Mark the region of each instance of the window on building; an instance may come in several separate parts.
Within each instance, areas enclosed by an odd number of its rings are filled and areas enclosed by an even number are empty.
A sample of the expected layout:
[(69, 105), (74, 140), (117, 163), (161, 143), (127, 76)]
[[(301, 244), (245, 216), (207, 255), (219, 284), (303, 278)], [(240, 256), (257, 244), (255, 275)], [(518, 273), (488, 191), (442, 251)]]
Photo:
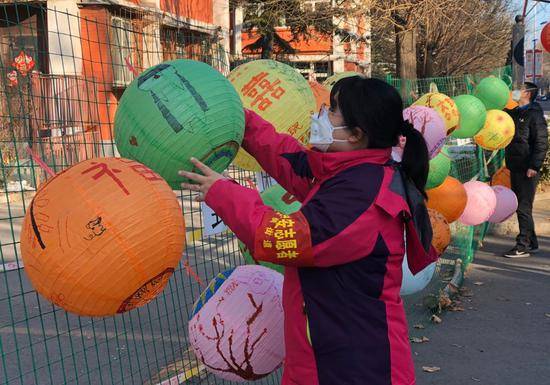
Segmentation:
[(161, 30), (161, 38), (162, 56), (164, 61), (174, 60), (187, 57), (186, 50), (187, 43), (185, 34), (184, 34), (182, 29), (171, 28), (163, 27)]
[(113, 86), (126, 87), (133, 79), (133, 75), (126, 62), (127, 60), (135, 66), (133, 62), (137, 36), (141, 36), (134, 30), (131, 19), (113, 16), (111, 20), (110, 39), (111, 53), (113, 72)]
[(317, 82), (322, 82), (327, 79), (331, 72), (331, 62), (327, 61), (323, 61), (325, 62), (315, 62), (314, 65), (314, 70)]
[(331, 0), (305, 0), (303, 4), (304, 10), (309, 11), (314, 12), (312, 11), (321, 12), (330, 9), (331, 5)]

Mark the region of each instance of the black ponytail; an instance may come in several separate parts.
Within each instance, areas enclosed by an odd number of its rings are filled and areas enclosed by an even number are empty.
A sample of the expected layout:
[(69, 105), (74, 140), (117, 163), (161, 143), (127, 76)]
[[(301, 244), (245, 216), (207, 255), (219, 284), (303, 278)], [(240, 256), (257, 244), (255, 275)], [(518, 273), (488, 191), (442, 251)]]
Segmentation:
[(408, 121), (404, 121), (403, 125), (402, 134), (406, 139), (405, 147), (403, 153), (401, 164), (405, 175), (410, 178), (424, 198), (428, 198), (425, 191), (429, 168), (429, 155), (426, 143), (421, 133), (412, 126)]
[(332, 107), (338, 106), (342, 114), (347, 127), (358, 127), (366, 134), (368, 142), (368, 148), (387, 148), (398, 145), (399, 134), (405, 136), (407, 140), (402, 159), (402, 168), (404, 172), (411, 180), (424, 197), (429, 165), (429, 157), (427, 147), (423, 137), (412, 125), (403, 119), (403, 101), (396, 89), (382, 80), (357, 76), (340, 79), (332, 88), (330, 98)]

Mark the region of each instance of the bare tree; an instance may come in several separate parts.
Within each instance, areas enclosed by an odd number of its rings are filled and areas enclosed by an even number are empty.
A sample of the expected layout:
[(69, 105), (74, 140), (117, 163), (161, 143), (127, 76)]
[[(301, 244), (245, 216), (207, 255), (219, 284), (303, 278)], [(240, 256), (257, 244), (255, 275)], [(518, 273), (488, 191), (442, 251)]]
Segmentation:
[(510, 46), (512, 22), (509, 0), (467, 0), (454, 3), (445, 8), (438, 17), (423, 20), (418, 35), (418, 57), (420, 65), (418, 69), (418, 77), (430, 77), (438, 75), (451, 75), (486, 71), (505, 64)]
[[(378, 66), (379, 70), (391, 69), (395, 63), (396, 75), (401, 78), (407, 79), (485, 71), (504, 64), (508, 51), (511, 27), (510, 0), (409, 0), (405, 1), (365, 0), (365, 4), (372, 8), (373, 16), (373, 55), (376, 60), (384, 59), (384, 66)], [(391, 54), (394, 49), (395, 57)]]
[(416, 58), (417, 44), (417, 31), (422, 22), (428, 18), (433, 17), (438, 17), (449, 3), (457, 2), (457, 0), (364, 0), (364, 6), (371, 10), (372, 19), (377, 23), (381, 23), (392, 27), (384, 29), (387, 31), (393, 30), (395, 45), (395, 60), (397, 75), (403, 79), (412, 79), (417, 77), (417, 62)]

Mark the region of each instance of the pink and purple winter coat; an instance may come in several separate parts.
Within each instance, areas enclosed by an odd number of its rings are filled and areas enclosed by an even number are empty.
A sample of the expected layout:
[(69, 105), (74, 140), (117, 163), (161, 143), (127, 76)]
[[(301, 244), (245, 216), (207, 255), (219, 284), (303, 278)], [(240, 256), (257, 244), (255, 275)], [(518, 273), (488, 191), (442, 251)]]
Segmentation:
[(264, 170), (302, 203), (301, 210), (291, 215), (283, 215), (264, 205), (257, 191), (243, 187), (230, 180), (220, 180), (211, 187), (205, 201), (253, 252), (256, 259), (286, 266), (283, 294), (286, 357), (282, 385), (410, 385), (416, 383), (403, 304), (399, 293), (402, 279), (402, 262), (405, 251), (404, 232), (406, 230), (408, 264), (414, 274), (438, 258), (431, 244), (431, 227), (422, 196), (402, 175), (397, 164), (390, 160), (391, 149), (368, 149), (350, 152), (324, 153), (308, 150), (290, 136), (276, 133), (272, 125), (253, 112), (246, 110), (246, 127), (243, 148), (256, 158)]

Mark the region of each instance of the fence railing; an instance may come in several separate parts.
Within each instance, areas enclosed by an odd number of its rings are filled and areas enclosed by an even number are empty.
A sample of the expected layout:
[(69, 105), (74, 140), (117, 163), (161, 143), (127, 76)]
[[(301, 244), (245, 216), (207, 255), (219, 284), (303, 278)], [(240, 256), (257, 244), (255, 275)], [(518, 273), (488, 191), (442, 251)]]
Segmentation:
[[(10, 85), (5, 77), (12, 69), (10, 57), (0, 57), (0, 196), (3, 200), (0, 204), (0, 385), (95, 384), (159, 384), (218, 384), (227, 383), (208, 374), (198, 362), (189, 348), (187, 320), (195, 300), (203, 289), (188, 272), (190, 268), (206, 283), (219, 272), (244, 263), (235, 236), (229, 232), (208, 236), (204, 235), (201, 207), (189, 191), (177, 191), (187, 228), (187, 246), (181, 262), (163, 292), (147, 305), (115, 317), (96, 318), (80, 317), (68, 313), (40, 297), (30, 283), (20, 262), (20, 232), (24, 215), (36, 188), (47, 179), (45, 173), (28, 153), (28, 147), (56, 173), (82, 160), (112, 154), (114, 145), (112, 138), (114, 114), (123, 88), (113, 87), (113, 66), (123, 66), (122, 62), (112, 62), (112, 49), (117, 53), (116, 42), (109, 40), (112, 16), (138, 19), (143, 16), (135, 8), (125, 14), (112, 4), (103, 6), (101, 2), (82, 7), (86, 16), (73, 14), (30, 3), (20, 3), (16, 10), (11, 0), (0, 10), (0, 26), (9, 25), (11, 35), (0, 38), (0, 53), (19, 52), (18, 43), (33, 46), (38, 58), (50, 61), (34, 68), (41, 72), (21, 79), (18, 85)], [(189, 58), (206, 62), (226, 73), (228, 56), (213, 34), (199, 33), (177, 26), (168, 27), (151, 24), (139, 32), (138, 43), (132, 46), (133, 65), (139, 70), (148, 63), (169, 59)], [(473, 228), (464, 226), (457, 230), (453, 244), (445, 255), (432, 286), (419, 295), (438, 292), (454, 260), (472, 254), (475, 244)], [(469, 82), (464, 76), (446, 80), (432, 79), (409, 82), (415, 93), (424, 93), (432, 82), (451, 95), (468, 92)], [(465, 180), (480, 171), (475, 148), (462, 160), (454, 162), (453, 175)], [(46, 35), (68, 45), (70, 49), (62, 54), (48, 51), (37, 31), (37, 26), (51, 28)], [(257, 184), (266, 176), (231, 168), (231, 175), (243, 185), (251, 180)], [(278, 371), (255, 384), (277, 384), (281, 378)], [(56, 29), (45, 21), (63, 20), (64, 29)], [(63, 65), (60, 71), (52, 71), (52, 58)], [(24, 21), (26, 25), (24, 40), (17, 29)], [(425, 315), (408, 313), (412, 322)], [(390, 83), (400, 88), (399, 80), (387, 78)], [(406, 300), (413, 310), (416, 300)], [(63, 68), (80, 69), (66, 74)], [(57, 75), (44, 74), (46, 68)], [(6, 188), (12, 182), (16, 189)], [(66, 52), (81, 52), (72, 56)]]

